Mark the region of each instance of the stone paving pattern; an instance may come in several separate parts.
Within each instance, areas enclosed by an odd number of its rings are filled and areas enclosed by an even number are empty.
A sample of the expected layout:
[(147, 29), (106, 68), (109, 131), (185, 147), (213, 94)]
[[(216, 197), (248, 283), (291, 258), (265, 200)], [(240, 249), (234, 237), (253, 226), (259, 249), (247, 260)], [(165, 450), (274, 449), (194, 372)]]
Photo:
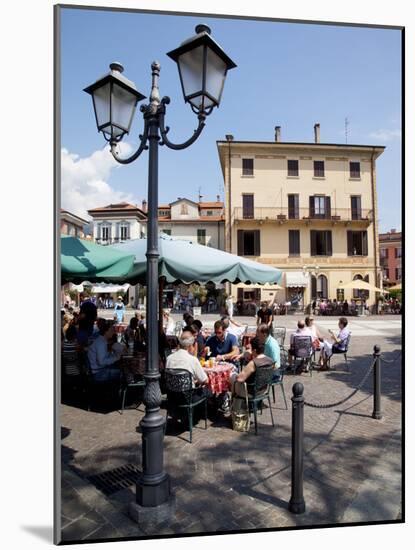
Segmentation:
[[(176, 499), (176, 513), (171, 523), (141, 528), (126, 516), (128, 504), (135, 496), (133, 487), (106, 497), (86, 481), (86, 477), (130, 463), (141, 464), (141, 437), (135, 429), (143, 415), (143, 406), (126, 410), (122, 416), (117, 410), (104, 414), (65, 405), (61, 407), (63, 475), (62, 480), (62, 537), (64, 541), (101, 539), (105, 538), (199, 533), (371, 521), (400, 520), (401, 494), (401, 334), (395, 319), (389, 327), (383, 320), (351, 319), (351, 330), (366, 327), (371, 337), (353, 336), (349, 356), (351, 371), (347, 372), (341, 354), (333, 359), (334, 371), (285, 376), (284, 383), (289, 409), (285, 410), (280, 388), (276, 387), (276, 403), (272, 404), (276, 427), (271, 426), (269, 411), (265, 408), (259, 419), (259, 433), (239, 433), (231, 430), (230, 419), (211, 417), (206, 432), (201, 421), (193, 431), (193, 444), (188, 443), (188, 434), (172, 423), (165, 438), (165, 469), (171, 476)], [(380, 345), (384, 359), (394, 359), (393, 364), (382, 364), (382, 420), (373, 420), (372, 375), (361, 390), (343, 405), (326, 410), (306, 407), (304, 417), (304, 494), (307, 513), (293, 516), (286, 508), (290, 497), (291, 423), (291, 389), (294, 382), (302, 380), (306, 401), (329, 403), (346, 397), (361, 380), (371, 363), (374, 343)], [(298, 319), (294, 317), (279, 317), (277, 325), (293, 327)], [(319, 324), (335, 326), (337, 320), (327, 323)]]

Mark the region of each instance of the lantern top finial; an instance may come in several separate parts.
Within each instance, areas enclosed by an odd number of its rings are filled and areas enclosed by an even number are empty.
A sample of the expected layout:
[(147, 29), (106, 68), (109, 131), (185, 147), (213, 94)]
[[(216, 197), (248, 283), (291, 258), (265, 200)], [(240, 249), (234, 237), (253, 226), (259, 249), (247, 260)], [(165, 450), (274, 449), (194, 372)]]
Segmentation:
[(201, 34), (199, 33), (205, 32), (210, 35), (211, 34), (211, 30), (209, 26), (202, 24), (200, 24), (196, 26), (195, 29), (196, 34)]
[(124, 68), (122, 64), (118, 62), (114, 62), (109, 65), (109, 66), (112, 71), (116, 71), (120, 73), (122, 73), (124, 70)]

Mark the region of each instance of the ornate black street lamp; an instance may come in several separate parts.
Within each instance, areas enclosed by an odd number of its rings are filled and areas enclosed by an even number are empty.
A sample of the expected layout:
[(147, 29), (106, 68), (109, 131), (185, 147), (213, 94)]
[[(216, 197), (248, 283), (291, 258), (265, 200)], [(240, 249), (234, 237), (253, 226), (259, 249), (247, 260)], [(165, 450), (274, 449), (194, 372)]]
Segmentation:
[(141, 507), (155, 507), (167, 502), (170, 496), (170, 479), (163, 466), (163, 456), (164, 418), (160, 413), (161, 395), (159, 381), (158, 318), (158, 145), (164, 145), (175, 150), (187, 148), (199, 137), (205, 125), (205, 119), (220, 102), (227, 71), (237, 66), (210, 36), (210, 28), (204, 25), (198, 25), (194, 36), (166, 55), (177, 62), (185, 101), (190, 103), (192, 110), (198, 115), (198, 127), (186, 142), (179, 144), (172, 143), (167, 136), (169, 129), (165, 124), (166, 107), (171, 100), (167, 97), (160, 98), (158, 84), (160, 65), (157, 61), (152, 63), (152, 85), (149, 104), (140, 106), (144, 121), (144, 128), (137, 151), (126, 159), (119, 158), (116, 145), (129, 132), (137, 103), (146, 97), (136, 90), (136, 86), (122, 75), (123, 67), (118, 63), (110, 64), (111, 72), (84, 90), (92, 96), (97, 126), (109, 143), (113, 157), (121, 164), (129, 164), (139, 157), (144, 150), (149, 149), (147, 254), (147, 327), (148, 341), (145, 374), (146, 385), (144, 394), (145, 414), (140, 423), (142, 434), (142, 473), (137, 481), (136, 502)]

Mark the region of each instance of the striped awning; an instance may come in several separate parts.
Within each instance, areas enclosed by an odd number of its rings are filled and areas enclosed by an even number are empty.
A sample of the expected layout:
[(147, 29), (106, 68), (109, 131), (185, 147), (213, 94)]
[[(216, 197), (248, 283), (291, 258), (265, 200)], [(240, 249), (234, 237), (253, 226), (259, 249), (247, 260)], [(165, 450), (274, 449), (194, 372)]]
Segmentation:
[(286, 272), (286, 287), (307, 287), (309, 282), (308, 275), (303, 273), (302, 271), (297, 271), (299, 272)]

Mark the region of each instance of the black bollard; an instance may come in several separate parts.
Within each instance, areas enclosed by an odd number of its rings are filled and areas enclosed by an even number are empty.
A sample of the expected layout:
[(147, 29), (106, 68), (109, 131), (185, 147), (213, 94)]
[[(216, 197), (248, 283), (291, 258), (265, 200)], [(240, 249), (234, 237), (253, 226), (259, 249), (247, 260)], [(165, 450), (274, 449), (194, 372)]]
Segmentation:
[(381, 372), (380, 351), (380, 347), (375, 344), (373, 356), (375, 360), (373, 380), (373, 397), (374, 397), (372, 418), (377, 419), (382, 419), (381, 404)]
[(305, 512), (305, 502), (303, 496), (303, 439), (304, 417), (304, 398), (303, 394), (304, 388), (301, 383), (295, 383), (292, 389), (293, 393), (292, 402), (292, 446), (291, 469), (291, 496), (288, 508), (291, 513), (296, 514), (301, 514)]

